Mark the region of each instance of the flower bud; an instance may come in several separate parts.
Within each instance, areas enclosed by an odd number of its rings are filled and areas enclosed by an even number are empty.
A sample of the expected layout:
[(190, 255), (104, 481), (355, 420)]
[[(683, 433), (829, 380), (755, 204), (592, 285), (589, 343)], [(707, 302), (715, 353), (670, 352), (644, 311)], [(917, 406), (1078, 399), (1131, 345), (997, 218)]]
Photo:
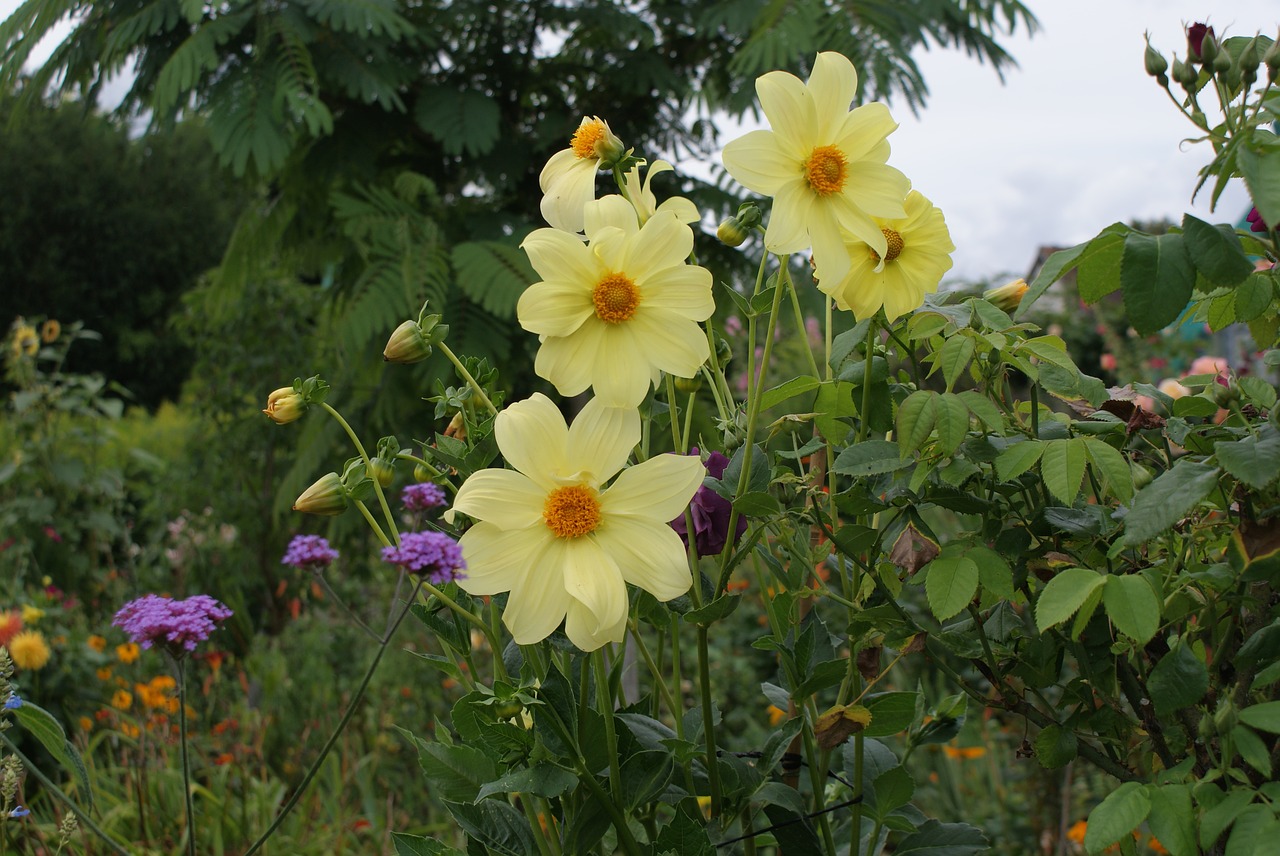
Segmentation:
[(1268, 68), (1269, 76), (1274, 79), (1280, 75), (1280, 35), (1278, 35), (1276, 40), (1272, 42), (1271, 46), (1263, 56), (1263, 61)]
[(369, 475), (375, 479), (383, 488), (389, 487), (394, 479), (394, 462), (378, 458), (372, 458), (370, 464)]
[(413, 471), (413, 476), (416, 482), (426, 482), (431, 481), (435, 474), (429, 468), (423, 464), (415, 464)]
[(598, 122), (603, 132), (598, 135), (593, 144), (593, 152), (600, 161), (599, 168), (609, 170), (617, 166), (627, 157), (628, 153), (625, 145), (611, 130), (606, 122), (595, 116), (594, 121)]
[(1218, 74), (1224, 74), (1232, 69), (1232, 58), (1229, 52), (1219, 47), (1212, 62), (1213, 71)]
[(431, 353), (431, 345), (416, 321), (406, 320), (393, 332), (384, 349), (384, 361), (400, 364), (411, 364), (426, 359)]
[(1193, 91), (1198, 81), (1198, 73), (1195, 68), (1190, 62), (1184, 63), (1175, 57), (1171, 71), (1172, 79), (1178, 83), (1188, 92)]
[(733, 357), (732, 347), (725, 338), (718, 338), (716, 344), (716, 359), (718, 366), (723, 367), (729, 363)]
[[(1216, 53), (1217, 45), (1213, 28), (1197, 21), (1187, 28), (1188, 50), (1189, 61), (1211, 63)], [(1205, 45), (1206, 40), (1209, 44)]]
[(1029, 287), (1024, 278), (1018, 278), (1000, 287), (989, 289), (982, 294), (983, 298), (1005, 312), (1011, 312), (1017, 309)]
[(690, 378), (674, 377), (674, 386), (676, 390), (682, 394), (690, 395), (696, 392), (703, 386), (703, 379), (700, 373), (699, 373)]
[(1213, 401), (1221, 408), (1226, 408), (1239, 398), (1239, 389), (1233, 378), (1218, 375), (1214, 382), (1208, 385), (1208, 392)]
[(1155, 49), (1151, 45), (1149, 41), (1147, 41), (1144, 57), (1144, 64), (1146, 72), (1151, 76), (1158, 78), (1163, 78), (1168, 68), (1167, 60)]
[(349, 503), (347, 491), (340, 476), (332, 472), (323, 476), (302, 493), (291, 508), (296, 511), (323, 516), (337, 516), (346, 510)]
[(1257, 73), (1260, 62), (1257, 49), (1257, 38), (1256, 36), (1247, 43), (1237, 59), (1237, 66), (1241, 77), (1246, 86), (1251, 86), (1257, 78)]
[(716, 231), (717, 239), (727, 246), (736, 248), (742, 245), (748, 236), (748, 231), (742, 227), (736, 217), (730, 217), (721, 222)]
[(277, 424), (286, 424), (297, 420), (306, 412), (308, 405), (302, 394), (291, 386), (277, 389), (269, 394), (267, 406), (262, 412), (270, 419)]

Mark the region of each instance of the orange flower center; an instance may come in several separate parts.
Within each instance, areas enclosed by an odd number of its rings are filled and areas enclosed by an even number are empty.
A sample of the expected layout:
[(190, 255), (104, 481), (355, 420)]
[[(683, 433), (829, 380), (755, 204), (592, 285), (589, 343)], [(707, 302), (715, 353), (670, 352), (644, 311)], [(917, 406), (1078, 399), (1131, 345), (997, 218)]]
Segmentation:
[[(897, 231), (883, 227), (881, 231), (887, 242), (887, 249), (885, 260), (890, 262), (896, 260), (901, 254), (905, 246), (905, 243), (902, 237)], [(872, 258), (878, 262), (880, 258), (879, 254), (872, 250), (870, 252)]]
[(609, 324), (616, 324), (630, 319), (635, 313), (640, 301), (639, 291), (631, 279), (622, 273), (610, 273), (600, 280), (593, 290), (592, 296), (596, 317)]
[(814, 149), (804, 163), (806, 180), (815, 193), (823, 197), (843, 190), (847, 176), (847, 159), (841, 150), (835, 146), (821, 146)]
[(603, 120), (596, 119), (582, 124), (575, 133), (570, 144), (575, 155), (580, 159), (586, 159), (599, 157), (596, 151), (597, 144), (601, 142), (606, 136), (606, 130)]
[(547, 527), (559, 538), (576, 538), (594, 531), (600, 525), (601, 515), (599, 502), (596, 492), (591, 488), (584, 485), (572, 485), (555, 489), (548, 496), (544, 504), (543, 517)]

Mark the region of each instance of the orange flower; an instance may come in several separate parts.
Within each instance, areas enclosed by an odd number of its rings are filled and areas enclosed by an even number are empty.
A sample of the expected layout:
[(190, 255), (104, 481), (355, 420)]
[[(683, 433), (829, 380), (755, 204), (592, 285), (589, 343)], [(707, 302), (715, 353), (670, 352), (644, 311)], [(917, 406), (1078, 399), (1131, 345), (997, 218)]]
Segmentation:
[(119, 660), (126, 665), (134, 662), (140, 657), (140, 648), (138, 644), (130, 642), (121, 644), (116, 647), (116, 653)]
[(96, 635), (90, 635), (87, 640), (87, 645), (95, 651), (101, 653), (106, 651), (107, 641), (104, 637)]
[(7, 646), (14, 636), (22, 630), (23, 625), (21, 615), (17, 611), (9, 610), (10, 611), (0, 612), (0, 645)]
[(113, 695), (111, 703), (113, 707), (123, 711), (128, 710), (132, 703), (133, 697), (127, 690), (117, 690)]
[(766, 709), (769, 717), (770, 726), (775, 727), (780, 723), (787, 718), (787, 713), (776, 706), (771, 705)]
[(1067, 833), (1068, 839), (1078, 845), (1083, 845), (1087, 828), (1087, 822), (1084, 820), (1080, 820), (1071, 826)]
[(86, 732), (92, 730), (93, 724), (94, 724), (92, 719), (86, 716), (79, 717), (79, 724), (82, 730)]
[(985, 755), (986, 749), (982, 747), (954, 747), (946, 744), (943, 748), (944, 753), (948, 758), (965, 760), (981, 758)]
[(141, 729), (136, 725), (126, 722), (122, 722), (120, 725), (120, 732), (131, 739), (137, 739), (141, 733)]
[(108, 667), (101, 667), (96, 670), (96, 675), (99, 680), (104, 682), (109, 681), (112, 677), (112, 670)]

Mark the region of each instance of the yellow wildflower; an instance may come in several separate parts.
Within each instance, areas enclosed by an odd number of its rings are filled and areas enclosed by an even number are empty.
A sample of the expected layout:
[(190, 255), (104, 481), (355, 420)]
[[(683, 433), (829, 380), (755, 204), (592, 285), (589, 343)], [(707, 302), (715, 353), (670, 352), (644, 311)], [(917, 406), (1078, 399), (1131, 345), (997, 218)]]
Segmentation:
[(88, 646), (95, 651), (101, 653), (106, 651), (107, 641), (104, 637), (96, 635), (90, 635), (86, 641)]
[(126, 665), (131, 664), (139, 658), (141, 649), (137, 643), (130, 642), (121, 644), (116, 647), (116, 654), (119, 660)]
[(35, 624), (47, 614), (44, 610), (29, 604), (24, 604), (21, 608), (22, 619), (27, 624)]
[(20, 669), (35, 671), (42, 669), (49, 661), (51, 654), (50, 648), (43, 635), (38, 631), (23, 631), (12, 638), (8, 645), (9, 652), (14, 663)]
[(112, 706), (122, 711), (128, 710), (132, 703), (133, 697), (127, 690), (119, 689), (114, 692), (111, 702)]

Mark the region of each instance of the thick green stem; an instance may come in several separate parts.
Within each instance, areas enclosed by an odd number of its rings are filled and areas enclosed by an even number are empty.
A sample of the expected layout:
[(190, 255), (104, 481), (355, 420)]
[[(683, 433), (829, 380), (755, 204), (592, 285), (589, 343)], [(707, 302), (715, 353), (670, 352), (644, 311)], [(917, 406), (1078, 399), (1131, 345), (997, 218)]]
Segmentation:
[(614, 801), (619, 805), (625, 804), (621, 787), (620, 764), (617, 751), (617, 738), (614, 719), (614, 706), (609, 687), (608, 669), (605, 663), (603, 649), (598, 649), (590, 654), (596, 680), (597, 700), (600, 714), (604, 724), (609, 768), (610, 787)]

